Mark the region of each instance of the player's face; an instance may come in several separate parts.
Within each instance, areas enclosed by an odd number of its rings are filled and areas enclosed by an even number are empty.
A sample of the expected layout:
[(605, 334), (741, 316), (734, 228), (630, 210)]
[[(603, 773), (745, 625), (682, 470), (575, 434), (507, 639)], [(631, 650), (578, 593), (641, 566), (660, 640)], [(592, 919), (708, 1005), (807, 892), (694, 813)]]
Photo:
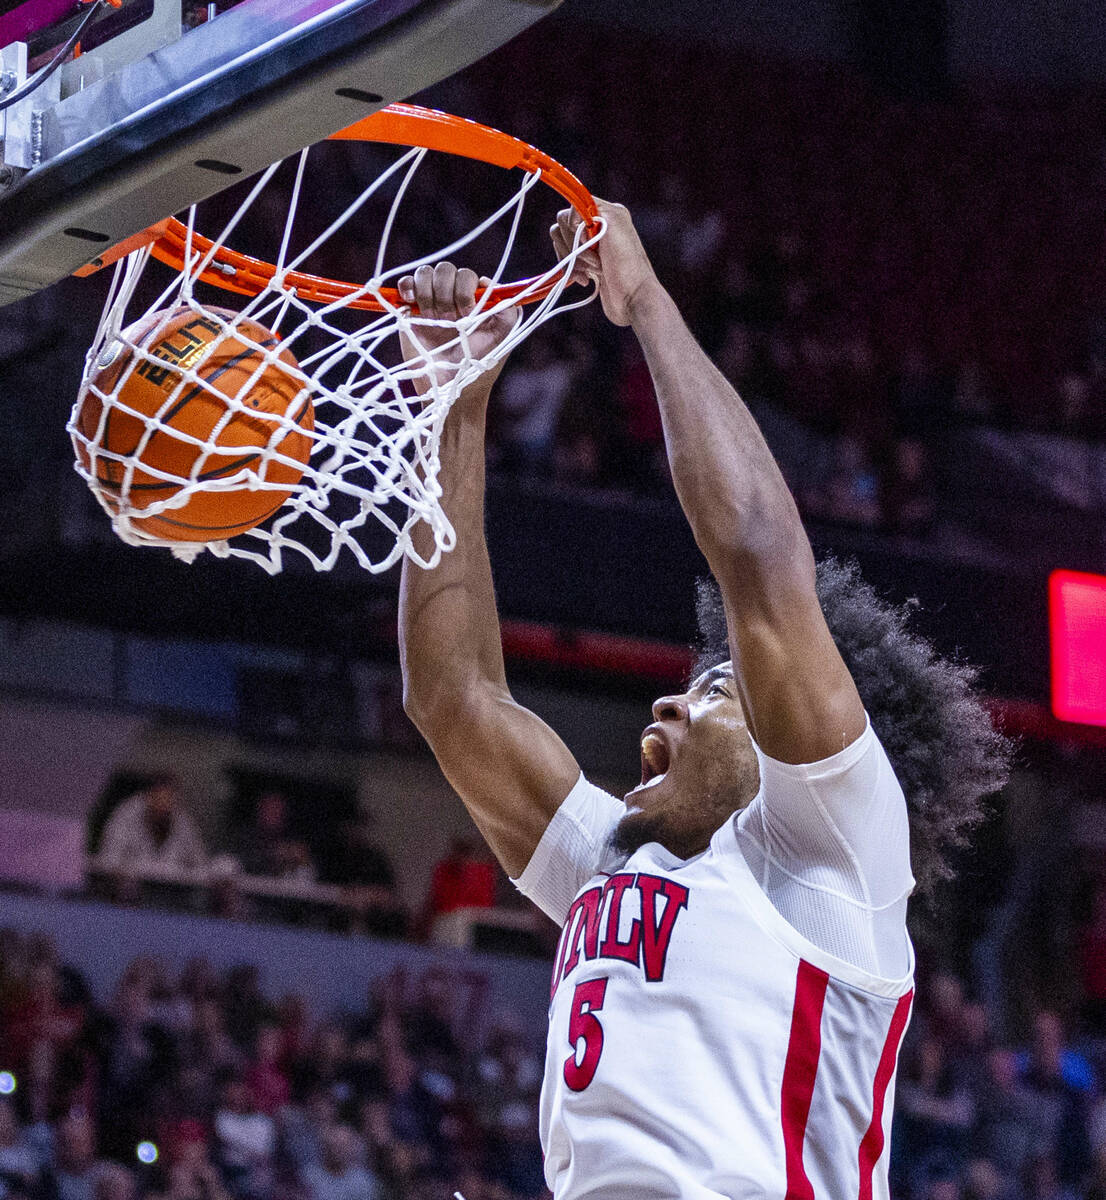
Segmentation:
[(727, 662), (700, 675), (686, 693), (659, 698), (653, 706), (654, 722), (643, 732), (641, 744), (642, 782), (625, 797), (628, 811), (618, 827), (613, 842), (626, 853), (654, 840), (684, 859), (702, 851), (726, 818), (752, 801), (759, 785), (759, 771), (734, 680), (732, 665)]

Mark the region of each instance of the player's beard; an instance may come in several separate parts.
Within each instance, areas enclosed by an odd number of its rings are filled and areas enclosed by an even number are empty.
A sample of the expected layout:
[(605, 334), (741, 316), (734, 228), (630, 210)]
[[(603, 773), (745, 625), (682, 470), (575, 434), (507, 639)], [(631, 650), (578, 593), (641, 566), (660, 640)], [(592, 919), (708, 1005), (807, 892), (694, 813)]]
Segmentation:
[(759, 772), (754, 757), (743, 763), (735, 780), (714, 781), (714, 786), (681, 789), (674, 779), (669, 781), (669, 786), (676, 785), (675, 796), (644, 808), (631, 808), (619, 822), (610, 836), (610, 845), (620, 855), (629, 856), (646, 844), (656, 842), (681, 859), (691, 858), (705, 850), (713, 834), (731, 817), (751, 802), (759, 786)]

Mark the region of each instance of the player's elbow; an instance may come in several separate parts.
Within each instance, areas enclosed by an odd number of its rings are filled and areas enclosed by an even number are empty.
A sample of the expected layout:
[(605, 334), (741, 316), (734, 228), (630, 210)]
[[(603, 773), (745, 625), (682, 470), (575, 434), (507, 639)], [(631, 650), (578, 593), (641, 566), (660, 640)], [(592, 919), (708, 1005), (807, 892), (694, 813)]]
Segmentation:
[(424, 674), (404, 672), (403, 704), (404, 712), (433, 749), (444, 743), (464, 716), (472, 707), (472, 684), (468, 681), (455, 678), (447, 672), (438, 671)]
[(403, 709), (407, 717), (425, 737), (429, 728), (447, 707), (451, 690), (452, 672), (444, 668), (441, 660), (430, 658), (420, 652), (417, 644), (413, 646), (408, 642), (401, 642), (400, 661), (403, 688), (402, 697)]
[(421, 679), (405, 671), (403, 681), (403, 693), (402, 700), (404, 713), (420, 732), (429, 740), (428, 731), (439, 718), (444, 706), (444, 702), (429, 680)]

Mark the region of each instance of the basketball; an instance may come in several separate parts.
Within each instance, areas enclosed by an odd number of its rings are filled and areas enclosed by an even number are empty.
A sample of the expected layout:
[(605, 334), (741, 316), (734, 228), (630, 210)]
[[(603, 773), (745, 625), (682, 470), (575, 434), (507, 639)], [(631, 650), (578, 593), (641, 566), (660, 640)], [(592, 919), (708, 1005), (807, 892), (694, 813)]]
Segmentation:
[[(121, 338), (106, 347), (79, 402), (74, 425), (91, 445), (75, 438), (80, 466), (93, 477), (108, 506), (129, 514), (132, 526), (151, 537), (172, 541), (219, 542), (248, 531), (279, 510), (301, 478), (312, 448), (313, 406), (297, 377), (280, 365), (297, 368), (296, 358), (286, 349), (268, 366), (257, 347), (274, 348), (280, 339), (263, 326), (226, 309), (211, 308), (199, 313), (191, 309), (158, 311), (124, 331)], [(174, 497), (194, 479), (204, 485), (236, 476), (245, 471), (253, 472), (262, 485), (195, 491), (182, 505), (145, 517), (134, 513)], [(133, 474), (127, 479), (127, 463), (100, 454), (100, 450), (135, 461)], [(183, 377), (191, 369), (202, 382), (181, 387)], [(273, 419), (287, 415), (303, 432), (290, 429)], [(227, 333), (212, 314), (218, 314), (231, 326)], [(105, 402), (98, 393), (114, 398), (104, 415)], [(146, 351), (141, 357), (127, 347), (134, 345)], [(280, 460), (265, 452), (278, 450)]]

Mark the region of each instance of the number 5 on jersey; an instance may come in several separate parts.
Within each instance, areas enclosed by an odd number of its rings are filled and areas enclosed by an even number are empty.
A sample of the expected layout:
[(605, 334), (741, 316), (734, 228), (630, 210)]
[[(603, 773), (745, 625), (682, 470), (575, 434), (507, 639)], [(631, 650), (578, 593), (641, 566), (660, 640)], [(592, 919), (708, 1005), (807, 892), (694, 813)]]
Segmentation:
[[(603, 1048), (604, 1036), (602, 1025), (594, 1014), (603, 1008), (608, 978), (604, 977), (579, 983), (575, 989), (569, 1023), (568, 1037), (573, 1051), (564, 1062), (563, 1071), (565, 1082), (570, 1089), (578, 1092), (586, 1089), (594, 1077)], [(584, 1050), (580, 1057), (581, 1042)]]

